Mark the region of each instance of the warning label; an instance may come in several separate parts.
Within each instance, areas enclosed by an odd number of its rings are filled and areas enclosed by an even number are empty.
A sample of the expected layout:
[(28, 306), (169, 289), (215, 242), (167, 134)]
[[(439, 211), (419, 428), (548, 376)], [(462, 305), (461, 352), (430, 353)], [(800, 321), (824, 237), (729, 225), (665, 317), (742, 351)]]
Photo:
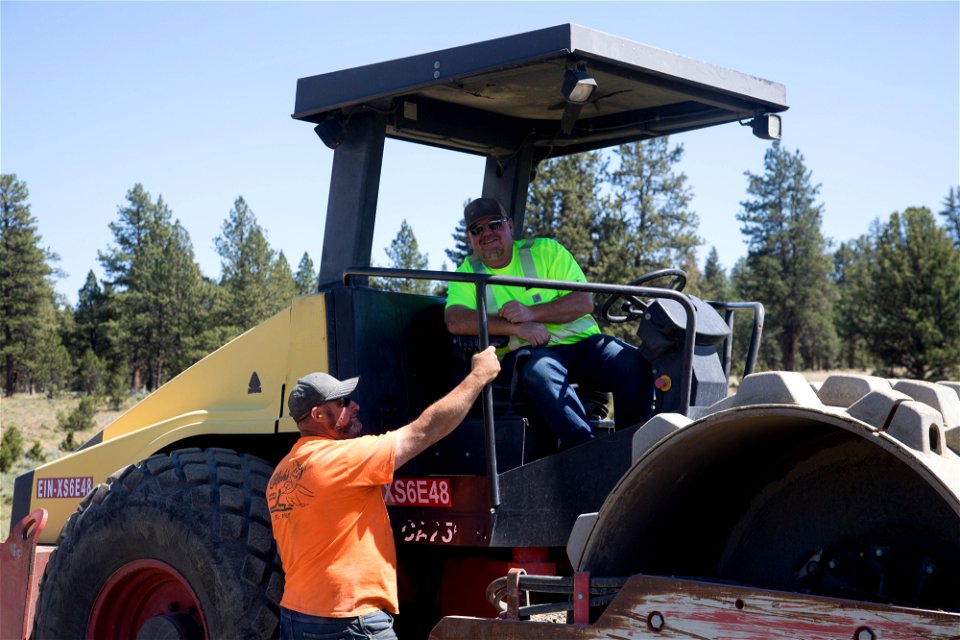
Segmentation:
[(63, 478), (39, 478), (37, 482), (37, 498), (42, 499), (65, 498), (82, 498), (93, 489), (93, 477), (65, 477)]

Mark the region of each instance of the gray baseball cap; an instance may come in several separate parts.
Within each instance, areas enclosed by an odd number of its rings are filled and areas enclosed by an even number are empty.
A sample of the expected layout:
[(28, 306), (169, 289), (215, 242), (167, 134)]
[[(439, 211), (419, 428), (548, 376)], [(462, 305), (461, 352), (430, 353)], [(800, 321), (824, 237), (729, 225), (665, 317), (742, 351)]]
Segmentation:
[(498, 200), (488, 197), (482, 197), (471, 201), (465, 208), (464, 213), (464, 221), (468, 229), (476, 222), (484, 218), (491, 217), (503, 218), (507, 217), (504, 208)]
[(314, 407), (323, 403), (349, 396), (360, 383), (360, 377), (351, 378), (341, 381), (326, 373), (316, 372), (300, 378), (288, 397), (288, 403), (289, 414), (297, 423), (306, 417)]

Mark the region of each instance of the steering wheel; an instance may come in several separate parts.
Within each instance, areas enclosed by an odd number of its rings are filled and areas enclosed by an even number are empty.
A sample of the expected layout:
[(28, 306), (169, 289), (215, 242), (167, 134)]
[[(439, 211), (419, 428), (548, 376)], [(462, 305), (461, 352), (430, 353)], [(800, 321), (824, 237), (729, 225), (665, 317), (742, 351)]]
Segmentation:
[[(601, 308), (601, 316), (610, 323), (621, 323), (641, 318), (650, 304), (637, 296), (622, 294), (612, 294)], [(629, 286), (641, 286), (651, 281), (663, 278), (670, 278), (665, 288), (671, 289), (679, 292), (683, 290), (687, 281), (687, 275), (683, 270), (675, 268), (665, 268), (644, 274), (628, 283)], [(626, 315), (618, 315), (613, 312), (614, 304), (622, 300), (619, 309)]]

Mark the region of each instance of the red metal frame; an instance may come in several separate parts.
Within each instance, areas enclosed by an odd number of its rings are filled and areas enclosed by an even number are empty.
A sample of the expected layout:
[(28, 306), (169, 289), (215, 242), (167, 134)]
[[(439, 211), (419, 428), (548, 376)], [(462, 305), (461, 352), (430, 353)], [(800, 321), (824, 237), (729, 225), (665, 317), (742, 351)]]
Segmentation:
[(516, 568), (511, 568), (507, 576), (507, 607), (506, 611), (502, 612), (499, 617), (506, 619), (518, 619), (519, 604), (520, 600), (519, 577), (527, 572), (523, 568)]
[(577, 572), (574, 576), (573, 611), (575, 624), (589, 624), (590, 578), (590, 572)]
[(23, 640), (28, 638), (32, 629), (36, 603), (39, 591), (39, 583), (54, 546), (37, 546), (37, 541), (47, 522), (48, 512), (43, 509), (38, 509), (22, 519), (13, 527), (6, 541), (0, 544), (0, 573), (4, 577), (0, 582), (0, 637), (7, 639), (19, 638)]

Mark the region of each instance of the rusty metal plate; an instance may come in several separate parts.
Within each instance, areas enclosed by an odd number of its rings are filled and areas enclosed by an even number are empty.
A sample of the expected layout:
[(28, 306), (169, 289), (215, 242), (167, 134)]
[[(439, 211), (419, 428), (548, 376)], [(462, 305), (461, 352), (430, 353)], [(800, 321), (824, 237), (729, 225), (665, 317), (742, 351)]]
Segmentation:
[(615, 638), (620, 640), (646, 638), (722, 638), (732, 640), (752, 640), (787, 639), (824, 640), (849, 639), (860, 640), (955, 639), (960, 637), (960, 614), (908, 608), (678, 579), (637, 575), (630, 578), (617, 597), (592, 625), (566, 625), (525, 621), (491, 620), (452, 617), (441, 620), (430, 635), (431, 640), (451, 640), (465, 638), (480, 640), (581, 640), (591, 638)]

